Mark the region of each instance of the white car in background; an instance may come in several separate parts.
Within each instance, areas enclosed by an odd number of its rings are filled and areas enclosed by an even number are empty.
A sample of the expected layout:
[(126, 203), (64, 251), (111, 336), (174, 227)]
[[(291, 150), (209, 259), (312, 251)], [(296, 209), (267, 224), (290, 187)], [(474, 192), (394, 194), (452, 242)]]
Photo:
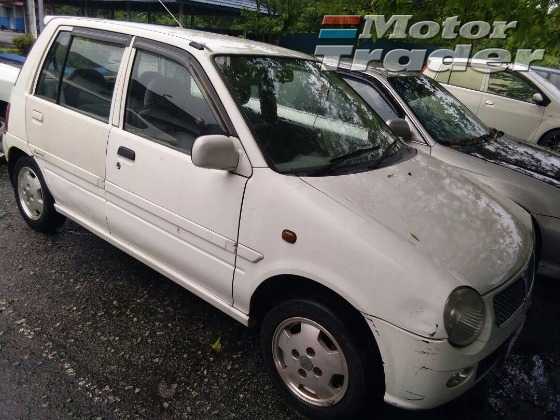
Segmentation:
[(20, 70), (19, 67), (0, 62), (0, 158), (3, 158), (3, 152), (1, 139), (5, 128), (5, 124), (4, 120), (12, 89), (17, 79)]
[(495, 70), (498, 66), (483, 60), (470, 60), (468, 67), (464, 70), (465, 61), (455, 60), (452, 69), (440, 59), (430, 59), (430, 65), (425, 68), (424, 73), (442, 84), (487, 125), (502, 131), (511, 136), (560, 151), (560, 90), (550, 82), (533, 70), (525, 71), (522, 67), (515, 65), (500, 65), (505, 71), (487, 72), (491, 68)]
[(52, 232), (68, 217), (180, 284), (245, 325), (259, 327), (265, 363), (280, 390), (298, 410), (311, 418), (352, 418), (360, 410), (372, 411), (383, 400), (406, 409), (428, 409), (454, 399), (475, 385), (508, 354), (525, 321), (534, 279), (534, 232), (530, 215), (510, 200), (499, 197), (396, 138), (379, 117), (338, 75), (327, 71), (312, 57), (274, 46), (203, 32), (131, 23), (75, 18), (55, 18), (47, 25), (31, 51), (12, 94), (8, 131), (4, 138), (9, 171), (22, 217), (36, 231)]

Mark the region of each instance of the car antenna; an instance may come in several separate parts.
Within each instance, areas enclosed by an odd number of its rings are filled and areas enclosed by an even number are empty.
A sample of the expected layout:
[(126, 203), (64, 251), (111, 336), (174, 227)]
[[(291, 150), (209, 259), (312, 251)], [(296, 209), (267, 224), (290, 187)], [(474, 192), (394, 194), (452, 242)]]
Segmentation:
[(158, 1), (163, 7), (166, 11), (174, 20), (180, 28), (183, 28), (183, 26), (180, 22), (173, 14), (163, 2), (162, 0), (158, 0)]

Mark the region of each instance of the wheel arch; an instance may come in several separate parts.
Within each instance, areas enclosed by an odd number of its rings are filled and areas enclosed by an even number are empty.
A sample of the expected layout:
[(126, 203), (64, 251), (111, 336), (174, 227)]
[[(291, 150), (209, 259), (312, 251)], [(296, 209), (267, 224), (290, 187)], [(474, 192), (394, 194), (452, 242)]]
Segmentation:
[(295, 298), (307, 298), (317, 300), (334, 310), (350, 325), (362, 336), (371, 338), (368, 343), (377, 346), (376, 340), (364, 317), (358, 309), (342, 296), (328, 287), (316, 281), (302, 276), (285, 274), (281, 275), (276, 275), (265, 280), (258, 286), (252, 295), (250, 302), (249, 327), (258, 327), (269, 309), (283, 301)]
[(13, 173), (16, 163), (20, 158), (25, 157), (31, 157), (31, 156), (19, 148), (15, 146), (8, 149), (6, 156), (8, 164), (8, 172), (10, 181), (14, 186), (14, 180)]
[[(356, 308), (345, 298), (330, 288), (318, 282), (302, 276), (296, 275), (282, 274), (268, 278), (259, 285), (251, 297), (250, 304), (249, 327), (258, 329), (267, 312), (276, 305), (289, 299), (302, 298), (316, 301), (326, 306), (338, 315), (365, 353), (375, 371), (372, 371), (371, 386), (384, 395), (385, 383), (385, 372), (379, 344), (367, 321), (360, 311)], [(374, 372), (378, 372), (384, 376), (381, 383), (376, 382), (379, 378)]]
[(554, 127), (547, 130), (541, 134), (540, 135), (537, 141), (537, 144), (541, 145), (541, 142), (545, 136), (546, 136), (552, 132), (556, 132), (555, 131), (560, 133), (560, 127)]

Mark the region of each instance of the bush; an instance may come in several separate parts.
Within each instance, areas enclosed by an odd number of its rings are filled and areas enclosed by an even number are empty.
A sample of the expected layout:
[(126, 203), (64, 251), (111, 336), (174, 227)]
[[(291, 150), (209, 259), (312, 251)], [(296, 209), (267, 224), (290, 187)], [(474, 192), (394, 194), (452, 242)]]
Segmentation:
[(18, 50), (24, 55), (27, 55), (31, 48), (34, 42), (34, 41), (33, 37), (29, 34), (25, 34), (25, 35), (18, 36), (13, 39), (13, 43)]

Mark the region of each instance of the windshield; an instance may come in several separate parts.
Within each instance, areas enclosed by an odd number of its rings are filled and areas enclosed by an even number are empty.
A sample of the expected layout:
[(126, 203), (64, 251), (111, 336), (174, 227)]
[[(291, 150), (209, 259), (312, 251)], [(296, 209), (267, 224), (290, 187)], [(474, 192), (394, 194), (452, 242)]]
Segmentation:
[(216, 56), (216, 64), (270, 166), (276, 171), (287, 174), (307, 176), (331, 175), (369, 170), (389, 161), (389, 157), (394, 156), (408, 147), (396, 139), (374, 111), (335, 73), (322, 70), (320, 64), (310, 60), (279, 57), (249, 56)]
[(425, 76), (409, 75), (411, 76), (391, 76), (387, 79), (400, 97), (404, 100), (415, 115), (434, 140), (442, 144), (459, 146), (483, 140), (492, 135), (490, 131), (473, 113), (446, 90), (436, 82)]

